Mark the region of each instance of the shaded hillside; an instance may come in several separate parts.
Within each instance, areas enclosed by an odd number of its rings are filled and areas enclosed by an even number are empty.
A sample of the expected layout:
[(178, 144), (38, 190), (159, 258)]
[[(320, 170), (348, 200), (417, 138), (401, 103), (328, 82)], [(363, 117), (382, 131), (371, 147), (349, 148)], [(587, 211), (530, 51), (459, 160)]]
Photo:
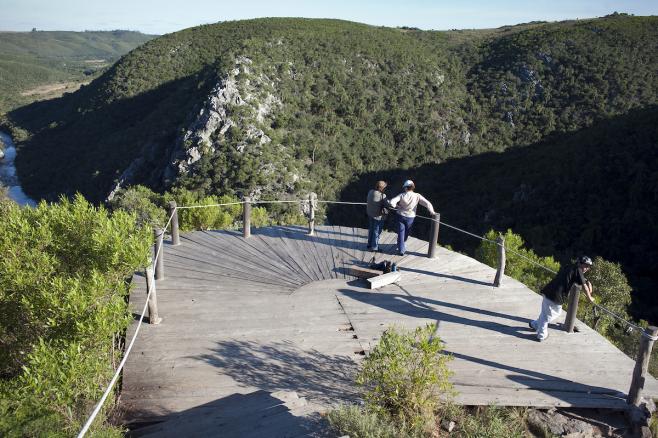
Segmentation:
[(131, 52), (91, 85), (59, 100), (24, 107), (8, 115), (15, 133), (22, 133), (17, 169), (28, 195), (50, 199), (78, 191), (99, 202), (118, 187), (140, 183), (158, 190), (177, 185), (214, 194), (249, 194), (255, 196), (277, 196), (314, 190), (323, 197), (333, 197), (355, 174), (424, 164), (534, 143), (554, 133), (575, 131), (600, 120), (658, 102), (658, 49), (658, 18), (615, 16), (601, 19), (507, 27), (487, 32), (433, 32), (375, 27), (335, 20), (263, 19), (200, 26), (160, 37)]
[[(411, 169), (400, 169), (363, 174), (340, 193), (341, 199), (362, 202), (368, 189), (380, 178), (390, 181), (389, 195), (396, 195), (405, 179), (415, 179), (419, 191), (432, 201), (446, 223), (483, 235), (489, 229), (503, 230), (510, 228), (524, 237), (530, 246), (542, 255), (556, 255), (564, 261), (583, 253), (620, 262), (628, 274), (635, 290), (633, 311), (636, 316), (658, 322), (658, 298), (655, 293), (658, 283), (658, 251), (654, 243), (658, 241), (658, 106), (633, 111), (626, 115), (609, 119), (577, 132), (554, 137), (528, 147), (511, 149), (501, 153), (489, 153)], [(475, 239), (442, 226), (439, 241), (470, 253), (480, 241)], [(334, 221), (366, 226), (365, 216), (346, 213), (343, 209), (336, 209), (328, 215)], [(418, 219), (415, 234), (425, 239), (427, 234), (427, 221)]]
[(39, 98), (44, 91), (35, 88), (41, 85), (82, 80), (93, 77), (96, 73), (114, 62), (121, 56), (154, 37), (153, 36), (131, 31), (94, 31), (78, 32), (58, 31), (0, 32), (0, 114), (6, 111)]

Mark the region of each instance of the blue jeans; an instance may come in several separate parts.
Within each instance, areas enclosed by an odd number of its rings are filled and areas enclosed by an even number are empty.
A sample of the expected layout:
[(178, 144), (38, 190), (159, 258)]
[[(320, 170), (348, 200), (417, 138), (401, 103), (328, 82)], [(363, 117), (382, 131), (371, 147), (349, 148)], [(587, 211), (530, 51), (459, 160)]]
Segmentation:
[(413, 217), (407, 217), (397, 214), (396, 217), (397, 222), (398, 240), (397, 238), (398, 249), (400, 253), (404, 253), (406, 249), (405, 248), (405, 243), (409, 236), (411, 228), (415, 218)]
[(378, 241), (384, 224), (384, 220), (379, 220), (369, 217), (369, 222), (368, 243), (368, 247), (372, 249), (378, 249)]

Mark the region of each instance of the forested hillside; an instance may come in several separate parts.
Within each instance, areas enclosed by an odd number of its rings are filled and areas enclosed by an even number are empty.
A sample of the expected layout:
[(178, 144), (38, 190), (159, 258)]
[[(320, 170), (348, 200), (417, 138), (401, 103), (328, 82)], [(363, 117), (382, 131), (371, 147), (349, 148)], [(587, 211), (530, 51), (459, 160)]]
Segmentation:
[(143, 183), (159, 190), (174, 184), (218, 194), (276, 194), (312, 190), (331, 198), (353, 175), (363, 172), (418, 165), (534, 143), (555, 132), (570, 132), (658, 100), (658, 18), (616, 16), (602, 19), (503, 28), (485, 32), (429, 32), (375, 27), (335, 20), (267, 19), (223, 23), (188, 29), (153, 40), (123, 58), (103, 76), (75, 94), (51, 102), (37, 103), (8, 114), (10, 123), (27, 131), (19, 145), (18, 171), (28, 195), (50, 199), (79, 191), (95, 201), (104, 200), (118, 179), (125, 184)]
[(47, 94), (48, 90), (35, 88), (46, 84), (78, 82), (93, 78), (99, 71), (113, 63), (121, 56), (154, 37), (137, 32), (116, 30), (108, 32), (98, 31), (76, 32), (54, 31), (36, 31), (30, 32), (0, 32), (0, 114), (37, 99), (43, 94)]
[[(639, 254), (650, 249), (641, 239), (655, 233), (655, 163), (656, 150), (652, 127), (658, 95), (658, 17), (638, 17), (616, 14), (604, 18), (553, 23), (533, 23), (490, 30), (437, 32), (377, 27), (336, 20), (263, 19), (198, 26), (152, 40), (125, 56), (100, 77), (77, 92), (52, 101), (35, 103), (9, 113), (5, 122), (19, 143), (18, 172), (25, 190), (31, 197), (51, 199), (80, 192), (97, 203), (112, 197), (122, 187), (141, 183), (157, 191), (185, 188), (207, 195), (248, 195), (262, 198), (303, 196), (310, 190), (327, 199), (348, 195), (355, 180), (386, 174), (394, 179), (409, 176), (458, 224), (482, 230), (482, 221), (494, 228), (511, 226), (542, 252), (567, 257), (581, 250), (623, 262), (634, 274), (634, 285), (648, 291), (656, 280)], [(485, 194), (493, 188), (500, 188), (494, 198)], [(528, 199), (523, 205), (513, 199)]]

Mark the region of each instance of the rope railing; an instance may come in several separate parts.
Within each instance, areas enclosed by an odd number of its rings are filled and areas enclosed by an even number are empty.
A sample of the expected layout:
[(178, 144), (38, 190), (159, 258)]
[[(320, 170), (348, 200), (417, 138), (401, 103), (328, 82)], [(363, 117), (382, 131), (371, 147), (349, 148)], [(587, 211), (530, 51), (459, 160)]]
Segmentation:
[[(125, 365), (141, 328), (143, 320), (147, 310), (152, 291), (155, 290), (153, 282), (155, 280), (151, 277), (146, 279), (150, 282), (145, 302), (134, 333), (125, 351), (124, 355), (107, 387), (99, 401), (77, 436), (79, 438), (84, 437), (90, 428), (112, 390), (118, 379), (122, 370)], [(152, 265), (155, 266), (160, 256), (163, 247), (160, 245), (152, 261)], [(163, 233), (171, 222), (174, 215), (172, 212), (163, 230)]]
[[(147, 277), (148, 284), (146, 300), (133, 335), (125, 351), (124, 356), (116, 370), (105, 391), (86, 422), (77, 437), (81, 438), (85, 436), (116, 383), (132, 349), (147, 311), (151, 294), (155, 290), (154, 277)], [(368, 205), (364, 202), (335, 201), (311, 199), (299, 199), (295, 200), (247, 200), (215, 204), (178, 206), (173, 207), (170, 215), (161, 233), (166, 232), (178, 210), (201, 208), (223, 207), (228, 206), (249, 204), (310, 204), (361, 205)], [(421, 215), (415, 215), (417, 217), (431, 221), (478, 239), (503, 247), (507, 251), (525, 260), (554, 274), (557, 272), (498, 242), (449, 224), (439, 219)], [(658, 341), (658, 336), (652, 336), (641, 327), (627, 320), (599, 304), (592, 303), (595, 308), (625, 324), (632, 330), (638, 330), (643, 336), (651, 341)], [(152, 266), (156, 266), (164, 246), (160, 245), (157, 250), (152, 262)]]

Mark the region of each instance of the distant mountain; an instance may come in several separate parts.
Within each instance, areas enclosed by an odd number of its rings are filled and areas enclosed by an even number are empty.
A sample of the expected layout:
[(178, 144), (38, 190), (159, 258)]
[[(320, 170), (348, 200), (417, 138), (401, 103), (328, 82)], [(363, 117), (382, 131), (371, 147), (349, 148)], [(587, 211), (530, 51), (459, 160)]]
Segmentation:
[(0, 114), (6, 111), (39, 98), (53, 89), (59, 90), (55, 83), (76, 82), (93, 78), (97, 72), (113, 63), (121, 56), (154, 37), (137, 32), (119, 30), (107, 32), (101, 31), (73, 32), (63, 31), (0, 32)]

